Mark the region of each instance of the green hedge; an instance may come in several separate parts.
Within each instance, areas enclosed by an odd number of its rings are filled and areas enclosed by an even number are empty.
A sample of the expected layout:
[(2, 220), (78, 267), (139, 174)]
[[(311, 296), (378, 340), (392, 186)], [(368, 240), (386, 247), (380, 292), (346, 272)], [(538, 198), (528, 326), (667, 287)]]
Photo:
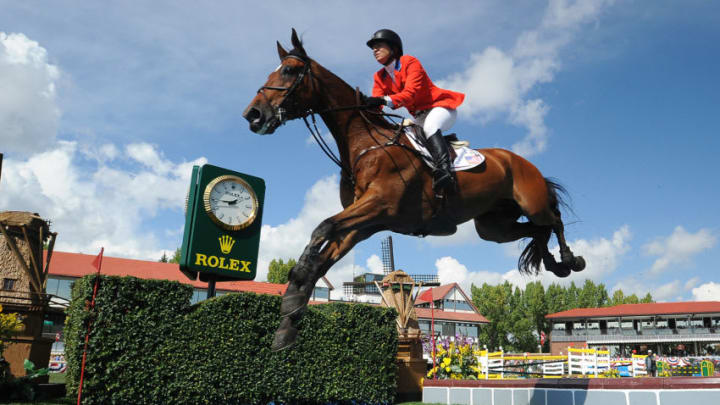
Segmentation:
[(310, 307), (303, 319), (298, 344), (290, 350), (274, 353), (270, 349), (273, 334), (279, 323), (280, 297), (248, 293), (228, 294), (190, 306), (192, 287), (175, 282), (137, 279), (132, 277), (101, 277), (95, 311), (88, 311), (93, 289), (94, 276), (86, 276), (74, 284), (65, 330), (68, 393), (77, 394), (85, 333), (89, 320), (93, 320), (88, 350), (83, 391), (83, 404), (266, 404), (270, 402), (295, 403), (391, 403), (395, 394), (397, 337), (394, 310), (363, 305), (335, 303)]

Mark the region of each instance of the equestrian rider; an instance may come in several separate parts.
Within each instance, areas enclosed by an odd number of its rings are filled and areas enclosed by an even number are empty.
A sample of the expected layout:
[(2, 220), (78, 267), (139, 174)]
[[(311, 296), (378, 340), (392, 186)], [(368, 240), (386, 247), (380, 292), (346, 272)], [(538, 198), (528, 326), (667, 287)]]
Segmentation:
[(403, 54), (402, 41), (398, 34), (388, 29), (382, 29), (375, 32), (367, 44), (373, 51), (375, 58), (384, 67), (375, 73), (372, 97), (366, 98), (366, 104), (371, 107), (379, 107), (385, 105), (393, 109), (405, 107), (414, 118), (415, 123), (423, 128), (427, 148), (432, 156), (436, 168), (433, 171), (433, 187), (435, 191), (454, 186), (454, 180), (452, 176), (448, 146), (441, 133), (450, 129), (457, 117), (457, 108), (464, 100), (464, 94), (439, 88), (434, 85), (419, 61), (415, 57)]

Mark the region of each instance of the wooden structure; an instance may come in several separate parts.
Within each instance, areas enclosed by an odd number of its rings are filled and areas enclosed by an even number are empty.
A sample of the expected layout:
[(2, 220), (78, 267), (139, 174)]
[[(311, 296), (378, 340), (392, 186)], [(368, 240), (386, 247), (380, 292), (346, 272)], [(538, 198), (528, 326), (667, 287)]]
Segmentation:
[[(12, 339), (2, 355), (10, 364), (10, 372), (16, 376), (26, 375), (23, 365), (24, 359), (29, 359), (39, 368), (47, 367), (49, 359), (51, 346), (54, 340), (41, 337), (45, 314), (49, 309), (49, 296), (44, 292), (52, 253), (57, 233), (50, 232), (48, 223), (35, 213), (12, 211), (0, 212), (0, 301), (4, 312), (19, 313), (24, 328)], [(44, 254), (44, 248), (47, 241), (47, 255)]]
[(398, 331), (398, 352), (396, 360), (398, 366), (397, 387), (397, 395), (400, 400), (418, 400), (422, 394), (422, 386), (421, 382), (427, 371), (427, 365), (423, 357), (422, 344), (420, 339), (421, 333), (414, 307), (415, 301), (420, 288), (424, 286), (439, 285), (439, 283), (430, 283), (416, 282), (401, 269), (388, 274), (382, 279), (381, 283), (375, 282), (376, 287), (382, 292), (382, 301), (385, 306), (395, 308), (399, 314), (396, 320)]

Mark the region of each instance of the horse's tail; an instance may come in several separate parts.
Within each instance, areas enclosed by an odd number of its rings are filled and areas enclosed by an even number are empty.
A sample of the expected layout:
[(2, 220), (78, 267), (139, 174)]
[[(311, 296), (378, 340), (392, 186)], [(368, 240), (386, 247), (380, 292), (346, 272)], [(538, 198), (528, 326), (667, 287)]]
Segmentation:
[[(554, 228), (550, 225), (541, 226), (539, 231), (531, 240), (525, 248), (519, 258), (518, 263), (518, 268), (521, 273), (526, 274), (538, 274), (540, 270), (540, 265), (544, 257), (550, 256), (547, 246)], [(551, 211), (560, 219), (560, 207), (571, 209), (565, 200), (568, 194), (565, 188), (555, 180), (545, 178), (548, 194), (548, 205)]]

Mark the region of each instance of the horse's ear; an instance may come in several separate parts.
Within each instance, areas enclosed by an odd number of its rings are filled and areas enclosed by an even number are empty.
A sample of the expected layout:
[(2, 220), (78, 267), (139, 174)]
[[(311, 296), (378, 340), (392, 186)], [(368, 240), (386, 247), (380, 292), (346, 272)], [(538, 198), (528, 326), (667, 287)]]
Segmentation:
[(303, 56), (307, 56), (301, 41), (299, 39), (296, 31), (293, 27), (292, 29), (291, 40), (292, 45), (293, 45), (295, 50), (299, 51)]
[(279, 57), (281, 60), (285, 58), (288, 54), (288, 53), (282, 46), (279, 42), (278, 40), (277, 42), (277, 48)]

